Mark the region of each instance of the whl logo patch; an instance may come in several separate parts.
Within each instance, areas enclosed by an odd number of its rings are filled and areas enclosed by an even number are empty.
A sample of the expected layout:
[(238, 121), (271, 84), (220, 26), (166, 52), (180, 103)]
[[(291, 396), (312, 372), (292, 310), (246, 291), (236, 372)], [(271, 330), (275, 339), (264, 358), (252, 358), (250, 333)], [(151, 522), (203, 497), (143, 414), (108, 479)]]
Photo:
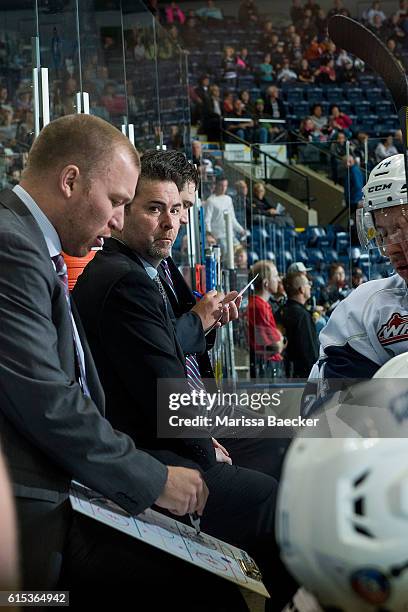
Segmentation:
[(393, 313), (390, 318), (380, 329), (377, 334), (378, 339), (381, 345), (384, 346), (403, 341), (408, 340), (408, 315), (402, 315), (399, 313)]

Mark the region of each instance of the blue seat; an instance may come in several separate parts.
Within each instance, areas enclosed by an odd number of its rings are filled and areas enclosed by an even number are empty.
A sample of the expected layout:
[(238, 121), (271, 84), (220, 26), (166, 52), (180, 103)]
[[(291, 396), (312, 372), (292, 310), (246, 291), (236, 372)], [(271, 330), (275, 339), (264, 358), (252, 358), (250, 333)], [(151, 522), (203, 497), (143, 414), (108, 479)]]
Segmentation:
[(363, 91), (361, 88), (357, 87), (350, 87), (345, 90), (347, 98), (351, 103), (355, 103), (361, 101), (363, 98)]
[(339, 255), (347, 255), (348, 258), (348, 250), (350, 242), (349, 235), (347, 232), (338, 232), (336, 236), (336, 242), (335, 240), (336, 248), (337, 252), (338, 250)]
[(305, 91), (301, 88), (297, 87), (291, 87), (286, 90), (286, 97), (287, 101), (293, 105), (293, 104), (297, 104), (303, 101), (304, 99), (303, 92)]
[(325, 259), (323, 253), (320, 249), (314, 248), (310, 248), (308, 252), (309, 257), (309, 261), (312, 265), (316, 265), (319, 266), (324, 263)]
[(354, 106), (355, 113), (356, 113), (358, 117), (363, 117), (368, 115), (371, 111), (371, 104), (370, 102), (365, 100), (361, 100), (357, 105), (357, 102)]
[(370, 87), (365, 90), (365, 93), (366, 99), (372, 103), (383, 100), (383, 94), (382, 89), (381, 89), (377, 87)]
[(328, 101), (333, 104), (341, 104), (344, 99), (344, 95), (343, 90), (342, 88), (329, 86), (328, 88), (327, 86), (325, 93), (327, 101)]
[(304, 101), (299, 101), (295, 103), (291, 102), (291, 106), (292, 108), (293, 114), (302, 119), (308, 115), (309, 115), (310, 111), (310, 105), (308, 102)]
[(326, 248), (324, 251), (324, 256), (327, 263), (332, 263), (338, 261), (339, 257), (339, 256), (336, 250), (332, 248)]
[(319, 87), (314, 87), (310, 86), (305, 89), (305, 94), (308, 101), (310, 105), (314, 104), (315, 103), (321, 103), (321, 102), (323, 98), (323, 89)]
[(312, 276), (312, 280), (313, 284), (314, 285), (320, 289), (321, 288), (326, 286), (326, 281), (323, 275), (317, 274)]
[(259, 255), (254, 251), (250, 251), (248, 254), (248, 263), (251, 265), (255, 263), (259, 260)]
[(375, 103), (375, 112), (379, 115), (388, 115), (394, 112), (395, 107), (394, 106), (390, 101), (384, 100), (380, 100)]

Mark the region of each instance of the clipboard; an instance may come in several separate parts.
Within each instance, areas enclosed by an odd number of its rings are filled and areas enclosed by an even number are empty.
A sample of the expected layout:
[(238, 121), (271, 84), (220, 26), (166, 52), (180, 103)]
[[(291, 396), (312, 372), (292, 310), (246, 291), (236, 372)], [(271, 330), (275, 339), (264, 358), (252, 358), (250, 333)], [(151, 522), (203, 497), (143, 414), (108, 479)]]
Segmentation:
[(259, 594), (266, 598), (271, 597), (263, 584), (261, 573), (254, 560), (244, 551), (202, 532), (198, 535), (192, 527), (149, 508), (138, 515), (131, 515), (107, 498), (76, 481), (71, 481), (70, 500), (73, 510), (121, 531), (133, 537), (224, 578), (242, 587)]

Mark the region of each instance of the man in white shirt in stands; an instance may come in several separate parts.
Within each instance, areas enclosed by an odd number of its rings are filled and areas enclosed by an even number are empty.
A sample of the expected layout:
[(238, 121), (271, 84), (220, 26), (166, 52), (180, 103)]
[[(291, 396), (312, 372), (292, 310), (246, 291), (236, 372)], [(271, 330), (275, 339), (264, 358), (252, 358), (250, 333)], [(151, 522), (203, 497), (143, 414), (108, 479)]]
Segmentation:
[(239, 223), (236, 218), (232, 198), (226, 194), (228, 187), (228, 179), (221, 177), (216, 180), (215, 193), (208, 198), (204, 207), (205, 213), (205, 222), (207, 241), (208, 245), (219, 244), (224, 252), (226, 251), (226, 225), (224, 213), (229, 212), (231, 216), (233, 229), (235, 233), (239, 234), (241, 238), (246, 236), (246, 231)]

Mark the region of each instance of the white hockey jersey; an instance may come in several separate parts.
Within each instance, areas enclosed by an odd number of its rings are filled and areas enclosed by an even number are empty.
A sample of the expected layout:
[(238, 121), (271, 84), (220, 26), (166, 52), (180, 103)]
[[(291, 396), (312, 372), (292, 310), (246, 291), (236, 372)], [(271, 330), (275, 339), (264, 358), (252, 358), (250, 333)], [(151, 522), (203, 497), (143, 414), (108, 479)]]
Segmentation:
[[(319, 359), (312, 368), (304, 394), (302, 412), (305, 413), (316, 408), (315, 402), (329, 394), (336, 385), (336, 379), (370, 379), (382, 365), (395, 356), (408, 351), (408, 290), (406, 282), (396, 274), (388, 278), (372, 281), (362, 284), (337, 306), (319, 337), (321, 347)], [(307, 409), (305, 405), (306, 394), (308, 398)], [(315, 401), (311, 401), (313, 394)]]

